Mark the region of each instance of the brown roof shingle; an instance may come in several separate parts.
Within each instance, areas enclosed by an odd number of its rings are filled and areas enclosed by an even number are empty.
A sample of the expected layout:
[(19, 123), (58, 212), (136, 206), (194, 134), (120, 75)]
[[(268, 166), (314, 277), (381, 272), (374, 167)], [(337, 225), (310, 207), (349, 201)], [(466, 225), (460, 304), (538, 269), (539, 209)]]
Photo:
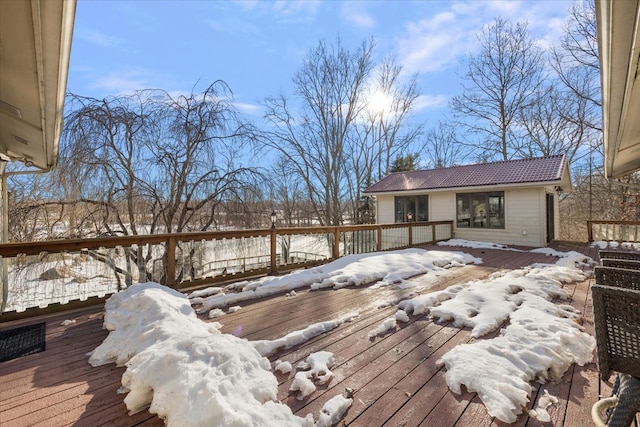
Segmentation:
[(365, 193), (387, 192), (417, 190), (441, 189), (467, 187), (490, 186), (505, 184), (511, 184), (561, 181), (566, 167), (566, 160), (564, 155), (555, 155), (543, 157), (494, 162), (490, 163), (457, 166), (446, 168), (392, 173), (367, 189)]

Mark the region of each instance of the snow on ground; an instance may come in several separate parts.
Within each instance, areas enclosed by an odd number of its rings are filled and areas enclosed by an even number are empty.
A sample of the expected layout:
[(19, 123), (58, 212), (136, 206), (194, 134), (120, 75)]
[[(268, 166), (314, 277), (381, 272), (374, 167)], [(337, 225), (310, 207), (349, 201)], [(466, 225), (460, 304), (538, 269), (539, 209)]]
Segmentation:
[(6, 311), (22, 312), (31, 307), (37, 307), (44, 308), (53, 303), (66, 304), (70, 301), (77, 300), (84, 301), (93, 296), (101, 297), (118, 291), (117, 281), (114, 272), (106, 264), (85, 256), (78, 256), (74, 259), (63, 259), (58, 261), (18, 264), (14, 262), (9, 266), (7, 283), (11, 284), (8, 289)]
[(341, 396), (343, 395), (336, 395), (324, 404), (320, 412), (319, 418), (316, 424), (316, 427), (329, 427), (337, 424), (344, 416), (346, 412), (353, 402), (352, 398)]
[(316, 384), (320, 385), (328, 383), (334, 376), (333, 372), (329, 370), (335, 363), (333, 353), (325, 351), (319, 351), (309, 355), (305, 361), (299, 363), (297, 368), (303, 371), (296, 373), (293, 381), (290, 387), (290, 391), (301, 391), (297, 399), (302, 400), (316, 390)]
[(220, 317), (225, 315), (226, 313), (221, 309), (213, 309), (208, 313), (208, 317), (211, 319)]
[(193, 301), (195, 298), (196, 300), (205, 297), (222, 293), (224, 290), (224, 288), (215, 286), (214, 287), (210, 287), (198, 290), (191, 292), (187, 297)]
[[(560, 258), (555, 264), (559, 266), (564, 266), (574, 268), (591, 268), (596, 265), (595, 261), (589, 257), (581, 253), (575, 251), (563, 252), (558, 251), (551, 248), (538, 248), (529, 251), (533, 253), (540, 253)], [(548, 264), (540, 264), (544, 266)]]
[(278, 359), (274, 364), (274, 370), (275, 370), (283, 374), (286, 374), (292, 371), (293, 368), (291, 363), (289, 362)]
[(308, 286), (313, 290), (330, 287), (339, 288), (352, 285), (356, 286), (376, 282), (376, 285), (398, 283), (403, 280), (417, 275), (432, 272), (442, 272), (445, 268), (472, 263), (481, 263), (480, 259), (461, 252), (439, 251), (428, 251), (416, 248), (382, 253), (371, 253), (345, 256), (327, 264), (304, 270), (297, 271), (281, 276), (271, 276), (252, 281), (246, 281), (235, 285), (236, 293), (219, 293), (204, 298), (200, 296), (191, 299), (200, 314), (213, 309), (248, 300), (285, 292)]
[(482, 249), (500, 249), (505, 250), (516, 251), (520, 252), (521, 250), (509, 247), (505, 245), (489, 242), (472, 241), (463, 239), (449, 239), (449, 240), (438, 242), (438, 246), (447, 246), (462, 247)]
[(406, 312), (402, 310), (398, 310), (394, 316), (395, 317), (388, 318), (381, 322), (379, 326), (372, 330), (368, 334), (369, 338), (374, 338), (379, 335), (383, 335), (389, 331), (395, 330), (398, 322), (409, 322), (410, 318)]
[(595, 241), (590, 244), (592, 248), (593, 247), (597, 247), (600, 249), (624, 249), (640, 251), (640, 242), (628, 242), (606, 241)]
[[(92, 352), (89, 361), (93, 366), (112, 362), (127, 367), (122, 379), (126, 407), (133, 413), (146, 408), (164, 418), (168, 425), (293, 425), (312, 426), (312, 415), (302, 418), (294, 415), (287, 406), (277, 401), (278, 383), (266, 356), (281, 348), (299, 344), (319, 334), (328, 332), (357, 315), (352, 313), (333, 320), (313, 324), (275, 340), (249, 341), (219, 332), (220, 325), (206, 323), (197, 318), (188, 298), (174, 290), (153, 283), (136, 285), (111, 297), (105, 305), (105, 327), (111, 331), (103, 343)], [(581, 314), (568, 305), (556, 304), (550, 300), (567, 298), (562, 283), (586, 279), (580, 268), (593, 263), (579, 253), (553, 253), (560, 258), (557, 264), (537, 264), (518, 270), (496, 273), (486, 280), (451, 286), (444, 290), (396, 302), (401, 310), (377, 329), (394, 332), (396, 321), (406, 321), (409, 313), (416, 315), (427, 312), (436, 320), (452, 319), (455, 324), (471, 327), (473, 336), (482, 336), (508, 322), (497, 337), (455, 347), (438, 361), (447, 367), (446, 380), (452, 391), (459, 393), (463, 384), (471, 391), (477, 391), (490, 414), (505, 422), (512, 422), (527, 404), (531, 389), (529, 382), (560, 378), (571, 363), (585, 364), (591, 360), (596, 341), (577, 324)], [(464, 253), (410, 250), (345, 257), (325, 266), (279, 277), (243, 283), (240, 294), (256, 297), (315, 283), (360, 284), (378, 280), (410, 286), (413, 281), (422, 282), (424, 277), (408, 279), (418, 273), (443, 271), (444, 266), (481, 261)], [(299, 371), (293, 379), (304, 396), (312, 393), (315, 386), (312, 380), (320, 377), (331, 382), (330, 366), (333, 362), (331, 353), (319, 352), (309, 372)], [(352, 403), (351, 397), (337, 395), (324, 405), (316, 425), (328, 426), (336, 423)], [(219, 292), (215, 295), (194, 297), (218, 301), (206, 309), (230, 303)], [(292, 366), (280, 360), (274, 368), (281, 372), (291, 372)], [(542, 419), (547, 406), (534, 409)]]
[(380, 325), (369, 332), (368, 337), (373, 338), (378, 335), (382, 335), (391, 330), (396, 330), (397, 321), (395, 317), (394, 317), (383, 320)]
[(570, 305), (558, 305), (551, 301), (557, 298), (566, 300), (569, 296), (562, 286), (563, 282), (583, 281), (588, 277), (574, 265), (591, 264), (583, 255), (577, 256), (567, 252), (556, 264), (535, 264), (527, 268), (494, 274), (487, 280), (475, 281), (401, 302), (398, 306), (415, 314), (429, 311), (431, 317), (438, 321), (452, 320), (454, 325), (472, 328), (472, 336), (481, 337), (495, 330), (508, 321), (498, 337), (458, 346), (444, 355), (438, 362), (447, 366), (446, 381), (451, 390), (459, 394), (463, 384), (470, 392), (477, 392), (490, 414), (503, 422), (512, 423), (527, 405), (531, 391), (530, 381), (559, 380), (572, 363), (584, 364), (592, 361), (595, 339), (578, 324), (581, 314)]
[(123, 391), (129, 391), (124, 400), (130, 414), (146, 409), (164, 419), (167, 425), (210, 426), (313, 426), (312, 416), (302, 418), (294, 415), (289, 407), (277, 401), (278, 381), (272, 372), (269, 360), (259, 354), (249, 342), (229, 334), (223, 334), (198, 318), (184, 295), (158, 284), (137, 284), (123, 292), (113, 295), (106, 303), (105, 327), (111, 331), (104, 342), (92, 352), (89, 361), (93, 366), (114, 362), (128, 367), (122, 378)]
[(544, 394), (539, 400), (536, 408), (528, 411), (528, 415), (536, 419), (541, 422), (551, 422), (551, 417), (547, 410), (551, 405), (558, 403), (558, 397), (551, 395), (545, 388)]
[(358, 312), (352, 312), (344, 315), (337, 319), (316, 323), (312, 324), (301, 330), (294, 331), (289, 333), (283, 337), (273, 340), (261, 340), (251, 341), (251, 343), (258, 352), (263, 356), (268, 356), (274, 354), (280, 349), (284, 348), (286, 349), (305, 342), (314, 337), (332, 330), (344, 323), (351, 321), (358, 316)]

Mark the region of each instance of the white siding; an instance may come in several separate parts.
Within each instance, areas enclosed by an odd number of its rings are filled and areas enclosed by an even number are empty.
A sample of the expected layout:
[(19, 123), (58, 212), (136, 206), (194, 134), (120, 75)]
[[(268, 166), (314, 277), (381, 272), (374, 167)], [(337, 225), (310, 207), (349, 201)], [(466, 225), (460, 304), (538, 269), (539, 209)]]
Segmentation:
[[(452, 220), (455, 216), (455, 194), (448, 192), (441, 192), (428, 194), (429, 211), (428, 213), (430, 221)], [(395, 223), (394, 209), (395, 209), (394, 195), (379, 195), (377, 198), (377, 223), (384, 224)]]
[(537, 247), (544, 246), (545, 238), (545, 212), (544, 191), (540, 188), (532, 189), (510, 190), (505, 191), (505, 229), (491, 229), (455, 228), (455, 238), (494, 242), (499, 244), (530, 246)]
[(429, 205), (430, 215), (429, 217), (431, 221), (438, 221), (453, 220), (455, 217), (455, 193), (447, 192), (442, 192), (438, 193), (429, 194)]
[[(545, 189), (541, 187), (526, 189), (513, 189), (505, 190), (505, 229), (458, 228), (454, 222), (454, 238), (492, 242), (510, 245), (518, 245), (536, 247), (546, 246), (546, 210)], [(429, 217), (431, 221), (454, 220), (456, 216), (456, 191), (429, 193)], [(378, 195), (377, 200), (378, 223), (394, 223), (394, 195)], [(556, 236), (559, 231), (559, 217), (557, 196), (554, 194), (554, 203), (556, 230)]]
[(394, 196), (390, 195), (379, 195), (376, 200), (377, 212), (377, 223), (382, 224), (389, 224), (395, 222), (394, 217)]

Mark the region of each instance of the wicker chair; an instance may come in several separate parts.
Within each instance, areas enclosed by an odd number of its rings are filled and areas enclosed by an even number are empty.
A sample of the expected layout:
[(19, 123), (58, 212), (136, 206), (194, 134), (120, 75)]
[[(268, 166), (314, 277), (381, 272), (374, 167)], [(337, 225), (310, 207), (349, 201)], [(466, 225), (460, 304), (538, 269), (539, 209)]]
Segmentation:
[(623, 268), (627, 269), (636, 270), (640, 270), (640, 260), (636, 261), (637, 260), (615, 259), (605, 258), (601, 260), (602, 266), (609, 267)]
[(611, 259), (639, 260), (640, 260), (640, 251), (620, 251), (604, 250), (600, 250), (599, 255), (600, 259), (608, 258)]
[(596, 284), (600, 285), (617, 287), (640, 290), (640, 270), (633, 270), (624, 268), (610, 267), (605, 267), (597, 266), (595, 269)]
[(607, 426), (625, 427), (630, 425), (635, 419), (636, 412), (640, 411), (640, 290), (629, 289), (596, 284), (592, 286), (594, 318), (598, 363), (601, 379), (607, 380), (613, 371), (618, 373), (614, 393), (618, 394), (612, 398), (604, 400), (593, 406), (592, 415), (595, 423), (602, 426), (602, 420), (595, 419), (598, 413), (596, 407), (602, 406), (601, 402), (607, 401), (612, 403), (613, 408), (609, 414)]

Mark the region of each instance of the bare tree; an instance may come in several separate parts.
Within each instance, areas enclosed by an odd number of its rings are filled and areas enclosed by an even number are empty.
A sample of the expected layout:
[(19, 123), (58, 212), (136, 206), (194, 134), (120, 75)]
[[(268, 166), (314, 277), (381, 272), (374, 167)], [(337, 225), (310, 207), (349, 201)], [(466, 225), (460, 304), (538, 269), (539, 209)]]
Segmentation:
[(272, 209), (277, 209), (279, 216), (279, 220), (286, 226), (293, 226), (310, 225), (314, 213), (306, 210), (307, 205), (303, 196), (304, 193), (301, 181), (295, 178), (296, 174), (295, 169), (287, 159), (281, 156), (273, 164), (270, 169), (271, 199), (273, 203)]
[(175, 98), (161, 90), (142, 91), (132, 95), (99, 100), (71, 95), (72, 112), (67, 116), (58, 178), (65, 179), (70, 176), (82, 177), (75, 185), (80, 188), (79, 193), (83, 202), (100, 206), (104, 213), (103, 234), (132, 234), (205, 230), (213, 225), (215, 205), (241, 189), (254, 171), (235, 164), (238, 152), (250, 134), (239, 120), (228, 98), (229, 92), (225, 83), (218, 81), (208, 87), (205, 91)]
[(246, 142), (253, 138), (253, 130), (241, 122), (229, 98), (230, 92), (224, 82), (217, 81), (200, 94), (182, 95), (174, 99), (166, 92), (160, 92), (161, 101), (152, 112), (160, 125), (153, 139), (147, 139), (148, 161), (160, 173), (152, 179), (141, 180), (141, 188), (145, 196), (150, 197), (158, 207), (162, 226), (169, 232), (189, 231), (195, 228), (193, 220), (198, 215), (197, 230), (208, 230), (213, 223), (216, 204), (228, 199), (245, 200), (251, 187), (247, 185), (257, 172), (253, 169), (238, 165), (238, 157)]
[(409, 125), (407, 120), (412, 113), (419, 96), (416, 79), (416, 75), (411, 76), (406, 83), (402, 85), (401, 78), (402, 68), (391, 58), (387, 57), (380, 66), (372, 86), (368, 89), (371, 93), (365, 98), (364, 117), (361, 135), (355, 142), (357, 147), (352, 147), (352, 152), (356, 151), (358, 147), (369, 147), (372, 151), (372, 168), (365, 177), (370, 185), (376, 180), (380, 179), (389, 173), (393, 159), (399, 156), (403, 156), (422, 133), (422, 125)]
[(539, 90), (534, 101), (520, 111), (519, 122), (526, 131), (522, 137), (522, 143), (517, 150), (521, 157), (545, 156), (559, 154), (565, 154), (570, 165), (581, 148), (585, 147), (595, 137), (594, 132), (589, 123), (587, 99), (575, 96), (572, 92), (559, 90), (557, 86), (551, 84)]
[(436, 127), (428, 130), (425, 137), (424, 154), (425, 159), (429, 167), (440, 168), (454, 166), (465, 160), (467, 154), (464, 151), (464, 146), (461, 142), (453, 123), (440, 121)]
[(264, 139), (264, 144), (282, 155), (295, 171), (295, 176), (304, 184), (306, 193), (321, 224), (326, 225), (337, 225), (342, 223), (342, 203), (345, 196), (346, 178), (344, 164), (346, 160), (346, 147), (348, 135), (353, 129), (362, 109), (361, 99), (364, 86), (373, 66), (372, 60), (373, 44), (365, 41), (353, 52), (346, 49), (338, 39), (334, 46), (321, 41), (308, 53), (301, 68), (294, 76), (293, 81), (300, 108), (296, 114), (284, 95), (267, 98), (264, 103), (266, 110), (266, 119), (274, 128)]
[(558, 77), (566, 88), (575, 96), (584, 100), (587, 112), (589, 126), (597, 130), (601, 130), (601, 115), (600, 72), (596, 24), (595, 2), (591, 0), (577, 0), (572, 6), (559, 44), (551, 48), (551, 61)]
[[(354, 51), (347, 50), (338, 39), (333, 46), (321, 41), (308, 54), (302, 67), (293, 78), (298, 103), (294, 108), (284, 95), (265, 99), (266, 118), (273, 129), (265, 138), (265, 145), (279, 153), (286, 162), (292, 173), (304, 185), (305, 199), (309, 200), (321, 225), (336, 225), (342, 223), (346, 205), (352, 217), (356, 215), (361, 194), (363, 190), (389, 171), (391, 160), (405, 151), (419, 134), (420, 127), (408, 127), (407, 121), (418, 96), (414, 77), (401, 85), (401, 69), (392, 59), (386, 59), (376, 69), (373, 59), (373, 42), (365, 41)], [(373, 92), (386, 99), (384, 108), (371, 108)]]
[(487, 160), (496, 157), (505, 161), (514, 156), (520, 140), (517, 130), (517, 120), (519, 111), (530, 103), (541, 82), (542, 72), (542, 52), (532, 41), (525, 23), (511, 24), (508, 20), (496, 19), (493, 24), (484, 29), (478, 38), (480, 43), (479, 52), (468, 59), (468, 69), (464, 77), (463, 90), (462, 94), (454, 97), (450, 104), (461, 125), (468, 129), (474, 138), (470, 143), (473, 147), (482, 149)]
[[(215, 213), (218, 206), (226, 200), (238, 200), (256, 171), (236, 164), (237, 155), (254, 133), (240, 121), (230, 99), (230, 91), (224, 82), (216, 81), (202, 92), (174, 97), (162, 90), (141, 91), (131, 96), (121, 96), (100, 100), (72, 95), (68, 104), (71, 111), (67, 118), (62, 140), (61, 157), (56, 175), (60, 184), (70, 185), (75, 189), (76, 202), (91, 207), (94, 220), (99, 220), (98, 235), (120, 235), (164, 233), (211, 229), (215, 222)], [(152, 251), (148, 249), (144, 255), (140, 248), (128, 252), (127, 260), (141, 268), (140, 274), (146, 274), (143, 267), (152, 258)], [(68, 183), (69, 175), (77, 178)]]
[[(602, 126), (600, 74), (596, 25), (596, 13), (595, 2), (591, 0), (577, 0), (572, 6), (559, 43), (551, 49), (551, 64), (561, 84), (561, 90), (574, 106), (569, 112), (563, 115), (567, 128), (571, 130), (576, 138), (582, 132), (582, 142), (572, 159), (572, 169), (574, 177), (574, 192), (561, 201), (561, 218), (571, 217), (578, 221), (565, 227), (569, 233), (577, 228), (583, 229), (586, 219), (622, 219), (637, 220), (640, 216), (638, 209), (638, 174), (632, 174), (614, 181), (607, 181), (604, 176), (602, 164), (604, 157)], [(575, 238), (569, 235), (562, 238)]]
[(410, 76), (405, 82), (402, 77), (402, 67), (397, 64), (393, 58), (387, 56), (374, 71), (374, 75), (366, 88), (362, 98), (363, 108), (354, 133), (350, 134), (347, 150), (348, 161), (345, 165), (347, 171), (351, 217), (355, 217), (361, 207), (362, 192), (376, 181), (390, 173), (394, 159), (410, 155), (415, 143), (422, 133), (422, 125), (410, 124), (409, 119), (415, 107), (419, 94), (416, 81), (417, 75)]

